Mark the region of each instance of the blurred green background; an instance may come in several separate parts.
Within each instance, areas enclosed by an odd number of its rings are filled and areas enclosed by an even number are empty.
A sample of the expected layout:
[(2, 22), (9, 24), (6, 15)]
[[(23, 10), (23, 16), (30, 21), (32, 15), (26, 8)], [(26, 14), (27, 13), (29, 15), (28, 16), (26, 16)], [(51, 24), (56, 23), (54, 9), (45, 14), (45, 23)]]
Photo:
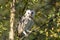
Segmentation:
[[(16, 8), (15, 7), (16, 11), (15, 16), (15, 20), (16, 22), (19, 18), (20, 20), (20, 17), (24, 15), (24, 14), (27, 9), (31, 9), (35, 10), (36, 16), (35, 14), (35, 19), (33, 27), (31, 30), (35, 31), (31, 33), (28, 37), (28, 39), (24, 38), (24, 40), (26, 39), (27, 40), (60, 40), (60, 0), (16, 0), (15, 6)], [(9, 36), (8, 38), (9, 34), (10, 22), (9, 23), (10, 19), (10, 2), (11, 4), (12, 0), (0, 0), (0, 40), (4, 40), (4, 39), (8, 40)], [(17, 37), (15, 37), (15, 40), (17, 40)]]

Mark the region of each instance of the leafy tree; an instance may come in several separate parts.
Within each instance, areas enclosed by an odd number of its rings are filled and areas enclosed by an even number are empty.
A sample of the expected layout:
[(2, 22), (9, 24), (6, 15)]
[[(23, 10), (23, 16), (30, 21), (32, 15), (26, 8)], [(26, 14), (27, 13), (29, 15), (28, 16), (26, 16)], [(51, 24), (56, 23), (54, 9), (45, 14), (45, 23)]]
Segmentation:
[[(35, 24), (34, 24), (32, 29), (30, 30), (34, 31), (27, 37), (29, 38), (22, 38), (25, 40), (29, 40), (27, 39), (32, 40), (60, 40), (60, 0), (16, 0), (15, 7), (16, 11), (15, 16), (16, 14), (15, 19), (15, 23), (18, 23), (16, 22), (20, 20), (20, 19), (24, 14), (27, 9), (31, 9), (35, 10), (36, 15), (35, 16), (34, 20)], [(10, 21), (9, 23), (10, 17), (10, 8), (11, 10), (10, 6), (12, 6), (9, 4), (13, 1), (11, 0), (0, 0), (0, 40), (6, 40), (4, 39), (8, 40), (9, 32), (10, 28), (9, 24), (10, 26)], [(18, 40), (17, 35), (15, 35), (14, 39), (17, 40), (17, 38)], [(15, 28), (15, 24), (14, 27)], [(16, 34), (18, 33), (14, 33)], [(16, 29), (14, 29), (14, 30), (15, 30)]]

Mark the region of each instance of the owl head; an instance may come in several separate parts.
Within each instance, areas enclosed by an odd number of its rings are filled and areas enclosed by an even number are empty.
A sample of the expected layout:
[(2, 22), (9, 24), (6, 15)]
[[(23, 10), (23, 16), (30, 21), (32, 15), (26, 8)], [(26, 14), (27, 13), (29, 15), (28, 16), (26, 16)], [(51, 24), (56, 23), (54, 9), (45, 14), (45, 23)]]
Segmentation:
[(26, 10), (25, 16), (28, 17), (34, 17), (35, 15), (35, 11), (33, 10)]

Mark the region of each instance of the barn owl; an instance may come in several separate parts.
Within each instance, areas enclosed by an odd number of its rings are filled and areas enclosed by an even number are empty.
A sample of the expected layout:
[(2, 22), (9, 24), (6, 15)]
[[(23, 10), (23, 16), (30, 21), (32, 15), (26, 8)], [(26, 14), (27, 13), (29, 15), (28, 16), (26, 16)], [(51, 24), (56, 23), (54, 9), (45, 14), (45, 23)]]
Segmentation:
[(17, 24), (19, 24), (18, 27), (18, 35), (21, 35), (22, 32), (25, 36), (29, 35), (26, 33), (31, 33), (30, 29), (32, 28), (33, 24), (34, 24), (33, 19), (35, 15), (35, 11), (33, 10), (26, 10), (26, 14), (25, 12), (24, 17), (23, 15), (19, 23)]

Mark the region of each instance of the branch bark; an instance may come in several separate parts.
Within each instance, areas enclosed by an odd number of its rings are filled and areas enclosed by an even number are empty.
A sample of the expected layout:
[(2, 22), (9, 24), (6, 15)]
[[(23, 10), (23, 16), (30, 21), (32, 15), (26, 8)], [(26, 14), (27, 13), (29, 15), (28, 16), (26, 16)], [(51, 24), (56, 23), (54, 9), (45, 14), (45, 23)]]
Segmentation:
[(10, 20), (10, 29), (9, 36), (9, 40), (14, 40), (14, 32), (13, 28), (14, 24), (14, 21), (15, 17), (14, 19), (15, 15), (15, 0), (13, 0), (13, 2), (11, 4), (11, 8), (10, 13), (11, 11)]

